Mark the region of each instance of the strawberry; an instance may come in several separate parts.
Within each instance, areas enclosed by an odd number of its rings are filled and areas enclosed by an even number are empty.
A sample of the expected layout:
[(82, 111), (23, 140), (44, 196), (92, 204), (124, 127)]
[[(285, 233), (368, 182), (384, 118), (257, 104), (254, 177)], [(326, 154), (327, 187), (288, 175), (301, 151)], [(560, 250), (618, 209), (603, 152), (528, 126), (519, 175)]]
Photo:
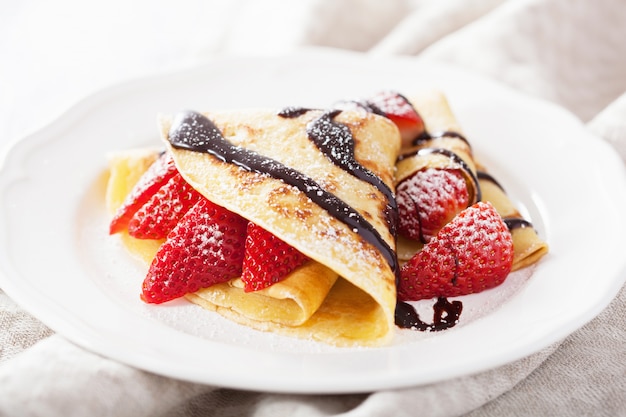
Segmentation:
[(124, 202), (117, 210), (109, 226), (109, 233), (114, 234), (125, 230), (134, 214), (138, 210), (171, 178), (177, 173), (172, 156), (168, 153), (164, 153), (156, 160), (144, 174), (127, 197)]
[(366, 102), (373, 111), (386, 117), (392, 121), (399, 128), (402, 139), (403, 146), (410, 146), (417, 137), (425, 133), (425, 126), (423, 120), (408, 99), (396, 92), (392, 91), (383, 91), (367, 99)]
[(410, 177), (400, 182), (397, 187), (396, 196), (399, 213), (399, 220), (398, 231), (403, 236), (426, 243), (449, 221), (469, 204), (469, 195), (465, 178), (460, 169), (442, 169), (429, 168), (418, 171)]
[(511, 270), (513, 258), (513, 243), (510, 232), (504, 222), (491, 203), (478, 202), (460, 213), (449, 223), (419, 252), (402, 267), (398, 288), (398, 298), (405, 301), (427, 299), (437, 297), (451, 297), (475, 293), (497, 286), (505, 280)]
[(162, 303), (230, 279), (239, 276), (241, 272), (246, 235), (246, 228), (248, 221), (240, 216), (212, 203), (206, 199), (202, 199), (186, 213), (161, 246), (153, 260), (143, 284), (142, 299), (149, 303)]
[(250, 222), (248, 225), (242, 274), (241, 278), (244, 283), (244, 290), (247, 292), (260, 290), (282, 280), (292, 271), (306, 262), (309, 258), (293, 247), (281, 240), (277, 237), (254, 223)]
[(178, 172), (173, 177), (156, 192), (133, 216), (130, 220), (128, 226), (129, 235), (141, 239), (161, 239), (165, 238), (187, 211), (197, 203), (203, 196), (190, 186)]

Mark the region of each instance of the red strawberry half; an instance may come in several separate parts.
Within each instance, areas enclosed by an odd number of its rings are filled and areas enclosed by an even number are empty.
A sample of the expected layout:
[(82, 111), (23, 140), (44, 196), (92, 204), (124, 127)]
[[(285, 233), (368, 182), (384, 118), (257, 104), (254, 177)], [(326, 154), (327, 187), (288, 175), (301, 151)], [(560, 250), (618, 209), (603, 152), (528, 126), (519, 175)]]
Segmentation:
[(197, 203), (203, 196), (190, 186), (178, 172), (173, 177), (156, 192), (131, 218), (128, 225), (128, 231), (131, 236), (141, 239), (161, 239), (165, 238), (187, 211)]
[(260, 290), (282, 280), (292, 271), (306, 262), (308, 258), (296, 249), (264, 229), (251, 222), (248, 225), (248, 229), (245, 248), (245, 253), (241, 278), (244, 283), (244, 288), (246, 292)]
[(502, 283), (510, 273), (513, 259), (513, 243), (510, 232), (501, 217), (490, 203), (479, 202), (461, 212), (436, 235), (427, 245), (402, 267), (398, 290), (398, 299), (406, 301), (428, 299), (436, 297), (451, 297), (475, 293), (494, 287)]
[(416, 173), (398, 184), (396, 192), (399, 214), (399, 222), (398, 231), (403, 236), (426, 243), (446, 224), (456, 215), (469, 205), (469, 195), (465, 178), (461, 170), (457, 169), (443, 169), (427, 168)]
[(212, 203), (206, 199), (202, 199), (186, 213), (161, 246), (150, 267), (143, 284), (142, 299), (149, 303), (162, 303), (241, 275), (247, 225), (248, 221), (240, 216)]
[(115, 214), (109, 226), (109, 233), (114, 234), (126, 230), (130, 220), (137, 211), (171, 178), (178, 172), (174, 164), (172, 156), (168, 153), (164, 153), (157, 159), (143, 175)]
[(382, 114), (391, 120), (399, 129), (401, 134), (403, 146), (410, 146), (415, 138), (424, 133), (425, 129), (423, 120), (410, 102), (402, 95), (393, 91), (383, 91), (367, 99), (368, 105), (374, 109), (374, 112)]

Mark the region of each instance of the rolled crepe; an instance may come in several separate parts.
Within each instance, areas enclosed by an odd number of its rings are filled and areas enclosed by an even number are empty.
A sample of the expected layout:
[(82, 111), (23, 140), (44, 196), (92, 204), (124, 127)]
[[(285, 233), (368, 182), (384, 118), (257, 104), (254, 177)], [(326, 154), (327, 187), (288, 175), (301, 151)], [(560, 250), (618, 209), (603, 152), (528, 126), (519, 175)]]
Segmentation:
[[(423, 119), (425, 124), (426, 132), (422, 137), (418, 138), (412, 148), (403, 149), (400, 153), (411, 156), (404, 158), (400, 158), (398, 164), (397, 183), (408, 177), (418, 170), (428, 168), (457, 168), (463, 164), (465, 169), (470, 195), (470, 203), (473, 198), (491, 202), (510, 228), (514, 245), (513, 271), (533, 264), (548, 252), (548, 245), (538, 235), (532, 224), (524, 220), (500, 184), (492, 177), (488, 175), (485, 167), (475, 160), (470, 143), (465, 137), (462, 129), (455, 117), (444, 94), (438, 91), (432, 91), (411, 97), (410, 101)], [(398, 242), (398, 257), (403, 260), (407, 260), (422, 247), (421, 243), (399, 237)], [(454, 153), (462, 160), (462, 164), (438, 153), (413, 154), (418, 150), (429, 148), (444, 149)]]
[[(460, 125), (452, 112), (446, 97), (441, 91), (430, 91), (413, 96), (409, 99), (424, 121), (425, 129), (424, 134), (417, 138), (412, 146), (401, 149), (402, 156), (397, 165), (396, 183), (400, 182), (420, 169), (431, 168), (459, 168), (464, 163), (471, 173), (475, 175), (476, 168), (470, 144), (465, 138)], [(455, 161), (441, 154), (414, 154), (420, 149), (443, 149), (457, 155), (462, 162)]]
[[(413, 96), (409, 100), (424, 121), (425, 132), (415, 140), (412, 146), (403, 148), (397, 163), (396, 186), (420, 170), (432, 168), (439, 169), (459, 169), (464, 175), (468, 189), (470, 206), (480, 199), (480, 189), (476, 175), (476, 165), (470, 144), (465, 138), (462, 130), (450, 108), (447, 98), (442, 92), (434, 90)], [(407, 261), (418, 251), (422, 248), (423, 244), (418, 241), (398, 236), (397, 249), (398, 258), (402, 261)]]
[[(365, 227), (351, 225), (319, 205), (302, 189), (265, 173), (250, 170), (210, 153), (172, 145), (170, 135), (178, 120), (171, 117), (160, 117), (160, 129), (168, 152), (172, 153), (178, 170), (188, 183), (208, 199), (252, 221), (309, 257), (311, 261), (294, 271), (284, 280), (260, 291), (246, 293), (239, 278), (185, 296), (192, 302), (252, 328), (282, 333), (341, 346), (387, 344), (394, 333), (395, 290), (395, 243), (388, 216), (390, 202), (376, 181), (366, 181), (326, 155), (310, 138), (307, 131), (321, 119), (347, 129), (354, 143), (353, 156), (357, 164), (389, 189), (393, 187), (395, 161), (399, 152), (400, 138), (397, 128), (384, 117), (358, 112), (338, 112), (331, 115), (323, 111), (309, 110), (285, 118), (268, 109), (231, 112), (203, 113), (203, 117), (211, 121), (228, 143), (269, 159), (320, 186), (314, 193), (324, 198), (331, 196), (350, 210), (349, 217), (358, 218)], [(148, 248), (143, 257), (152, 250)]]

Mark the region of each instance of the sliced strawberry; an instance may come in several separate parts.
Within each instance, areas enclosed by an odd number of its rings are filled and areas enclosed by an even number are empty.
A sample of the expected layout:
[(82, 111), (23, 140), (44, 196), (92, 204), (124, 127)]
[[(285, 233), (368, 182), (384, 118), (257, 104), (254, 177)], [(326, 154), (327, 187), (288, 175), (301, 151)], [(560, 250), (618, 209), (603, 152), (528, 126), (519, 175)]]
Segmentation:
[(306, 262), (309, 258), (290, 245), (281, 240), (277, 237), (254, 223), (250, 222), (248, 225), (245, 249), (245, 253), (241, 278), (244, 283), (244, 290), (247, 292), (260, 290), (282, 280), (292, 271)]
[(161, 246), (150, 267), (143, 284), (142, 299), (149, 303), (162, 303), (230, 279), (240, 275), (242, 267), (247, 225), (248, 221), (240, 216), (212, 203), (206, 199), (202, 199), (186, 213)]
[(122, 205), (120, 206), (109, 225), (109, 233), (114, 234), (125, 230), (134, 214), (171, 178), (177, 173), (177, 170), (172, 157), (169, 153), (164, 153), (155, 161), (139, 180)]
[(178, 172), (173, 177), (156, 192), (133, 216), (130, 220), (128, 226), (129, 235), (141, 239), (161, 239), (165, 238), (187, 211), (197, 203), (203, 196), (187, 183)]
[(513, 243), (510, 232), (501, 217), (490, 203), (479, 202), (461, 212), (449, 223), (419, 252), (402, 267), (400, 280), (398, 286), (398, 298), (405, 301), (427, 299), (438, 297), (451, 297), (475, 293), (494, 287), (502, 283), (511, 271), (513, 256)]
[(399, 213), (399, 224), (398, 231), (403, 236), (426, 243), (446, 224), (456, 215), (469, 205), (469, 195), (465, 178), (461, 169), (445, 169), (427, 168), (416, 173), (398, 184), (396, 194)]
[(414, 139), (426, 132), (424, 122), (409, 100), (399, 93), (392, 91), (383, 91), (365, 100), (371, 108), (377, 113), (381, 114), (390, 119), (399, 129), (401, 134), (403, 146), (410, 146)]

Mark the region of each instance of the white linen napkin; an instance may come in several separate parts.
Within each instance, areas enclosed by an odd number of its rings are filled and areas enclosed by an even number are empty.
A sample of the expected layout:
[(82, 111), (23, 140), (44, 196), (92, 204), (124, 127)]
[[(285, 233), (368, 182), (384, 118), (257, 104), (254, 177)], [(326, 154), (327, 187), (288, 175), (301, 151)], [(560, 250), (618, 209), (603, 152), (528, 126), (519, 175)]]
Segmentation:
[[(193, 36), (174, 6), (169, 12), (179, 25), (161, 29), (157, 25), (141, 37), (156, 36), (166, 47), (140, 51), (132, 43), (125, 49), (122, 40), (115, 44), (124, 58), (143, 53), (143, 60), (130, 60), (129, 70), (111, 63), (99, 75), (132, 76), (141, 71), (156, 72), (163, 59), (179, 59), (188, 65), (210, 53), (264, 54), (289, 51), (303, 46), (322, 45), (389, 55), (415, 55), (416, 59), (447, 63), (490, 76), (531, 95), (554, 101), (580, 117), (592, 132), (611, 143), (626, 162), (626, 41), (626, 9), (619, 0), (464, 0), (363, 1), (307, 0), (296, 6), (296, 2), (273, 0), (235, 2), (235, 6), (216, 7), (228, 18), (216, 35), (206, 40)], [(626, 415), (626, 293), (623, 288), (617, 298), (595, 319), (564, 340), (526, 358), (486, 372), (431, 385), (359, 395), (281, 395), (240, 391), (173, 380), (129, 367), (76, 347), (19, 308), (0, 289), (0, 416), (245, 416), (461, 416), (613, 416)], [(86, 75), (78, 80), (95, 88), (101, 85), (88, 84)], [(193, 10), (194, 1), (186, 1), (183, 6)], [(143, 4), (153, 14), (157, 14), (148, 1)], [(19, 127), (11, 126), (10, 133), (21, 131)], [(176, 29), (184, 31), (184, 36), (176, 37)], [(132, 24), (123, 27), (129, 36)]]

